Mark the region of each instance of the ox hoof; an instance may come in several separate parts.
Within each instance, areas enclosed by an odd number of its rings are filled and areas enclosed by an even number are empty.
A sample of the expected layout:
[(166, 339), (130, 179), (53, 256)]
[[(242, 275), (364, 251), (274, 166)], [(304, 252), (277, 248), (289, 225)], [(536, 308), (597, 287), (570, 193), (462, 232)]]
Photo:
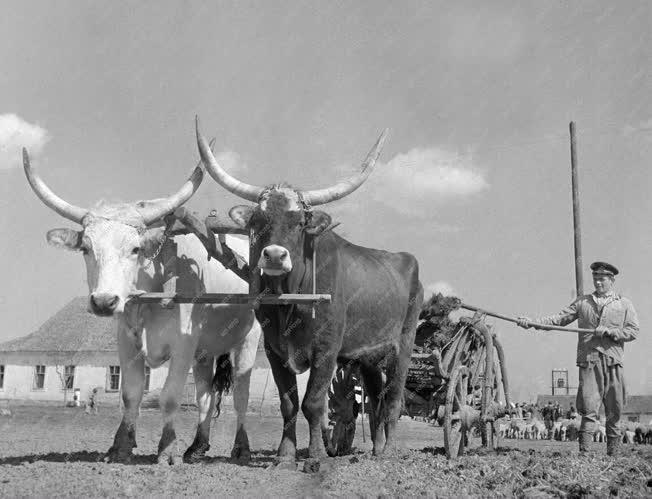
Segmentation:
[(329, 472), (335, 467), (336, 461), (334, 458), (326, 457), (320, 458), (309, 458), (304, 462), (304, 466), (303, 471), (306, 473)]
[(111, 447), (107, 452), (104, 458), (104, 462), (111, 463), (115, 463), (132, 464), (134, 456), (131, 449), (118, 449)]
[(249, 462), (251, 458), (251, 453), (249, 448), (245, 447), (233, 447), (231, 454), (231, 458), (239, 461), (237, 462), (245, 463)]
[(163, 453), (158, 455), (157, 460), (157, 464), (162, 465), (176, 465), (181, 463), (182, 459), (177, 455), (173, 453)]
[(297, 469), (297, 464), (294, 458), (289, 459), (280, 457), (275, 458), (272, 468), (277, 469), (277, 470), (296, 471)]
[(305, 460), (304, 465), (303, 471), (306, 473), (316, 473), (325, 470), (321, 459), (315, 458), (309, 458)]
[(210, 447), (209, 445), (199, 447), (195, 447), (191, 446), (191, 447), (187, 449), (183, 456), (183, 463), (194, 464), (201, 461), (205, 456)]

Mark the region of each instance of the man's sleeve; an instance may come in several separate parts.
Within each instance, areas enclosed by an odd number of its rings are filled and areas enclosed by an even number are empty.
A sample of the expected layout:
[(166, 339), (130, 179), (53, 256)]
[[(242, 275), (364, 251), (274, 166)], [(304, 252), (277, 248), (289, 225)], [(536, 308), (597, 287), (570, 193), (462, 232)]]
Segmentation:
[(533, 321), (534, 322), (546, 325), (565, 326), (571, 323), (577, 319), (578, 300), (576, 300), (557, 314), (538, 318)]
[(626, 342), (631, 341), (637, 338), (639, 327), (638, 318), (632, 303), (628, 299), (627, 303), (625, 316), (622, 328), (610, 328), (609, 335), (616, 341)]

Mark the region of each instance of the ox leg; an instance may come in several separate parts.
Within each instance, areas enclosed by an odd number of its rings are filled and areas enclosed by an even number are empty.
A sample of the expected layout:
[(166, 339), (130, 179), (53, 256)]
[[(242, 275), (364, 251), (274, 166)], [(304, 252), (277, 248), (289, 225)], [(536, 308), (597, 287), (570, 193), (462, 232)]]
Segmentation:
[(237, 418), (236, 434), (234, 443), (231, 453), (231, 457), (247, 463), (250, 459), (251, 455), (248, 437), (246, 429), (246, 421), (249, 398), (250, 382), (251, 375), (256, 356), (257, 348), (261, 331), (258, 322), (255, 322), (252, 328), (241, 345), (233, 350), (233, 370), (234, 386), (233, 390), (234, 406), (236, 412)]
[(167, 378), (160, 395), (160, 402), (163, 418), (163, 431), (158, 447), (158, 463), (178, 464), (181, 460), (179, 453), (174, 425), (187, 376), (192, 363), (197, 345), (196, 335), (182, 334), (174, 346)]
[[(387, 373), (387, 383), (385, 389), (386, 418), (385, 419), (385, 434), (386, 438), (385, 449), (394, 450), (397, 444), (396, 435), (396, 427), (401, 413), (403, 402), (403, 390), (406, 381), (410, 358), (411, 346), (411, 342), (407, 351), (402, 346), (396, 358), (392, 360), (388, 366)], [(380, 453), (384, 452), (383, 448)]]
[(267, 355), (278, 391), (280, 400), (280, 407), (284, 423), (282, 437), (277, 453), (276, 466), (296, 470), (296, 422), (299, 405), (297, 386), (296, 375), (284, 366), (282, 359), (266, 344)]
[(215, 407), (215, 393), (212, 387), (213, 370), (214, 357), (210, 356), (201, 356), (194, 361), (193, 368), (193, 372), (196, 390), (196, 397), (199, 415), (199, 420), (195, 437), (193, 442), (183, 455), (183, 461), (187, 463), (195, 463), (201, 460), (210, 448), (210, 426), (212, 417)]
[(373, 454), (377, 455), (379, 449), (383, 449), (385, 444), (384, 426), (382, 423), (384, 418), (383, 411), (383, 402), (382, 398), (383, 386), (382, 372), (375, 366), (361, 364), (360, 368), (364, 384), (366, 395), (368, 396), (370, 404), (369, 419), (370, 433), (373, 446)]
[(310, 472), (319, 470), (319, 461), (327, 456), (324, 440), (328, 436), (324, 434), (324, 426), (327, 416), (327, 407), (326, 398), (337, 363), (336, 357), (316, 354), (315, 357), (320, 361), (311, 367), (305, 395), (302, 402), (302, 411), (309, 424), (309, 460), (304, 465), (304, 470)]
[(304, 471), (309, 472), (319, 471), (321, 460), (328, 456), (325, 445), (329, 439), (329, 434), (327, 421), (328, 415), (327, 409), (328, 405), (327, 399), (328, 393), (337, 363), (336, 357), (316, 354), (315, 358), (321, 360), (311, 367), (305, 394), (301, 406), (302, 413), (308, 421), (308, 426), (310, 430), (310, 442), (308, 446), (308, 458), (304, 464)]
[[(415, 279), (416, 287), (412, 295), (401, 331), (398, 351), (391, 357), (386, 371), (387, 377), (386, 393), (385, 397), (386, 409), (385, 432), (386, 439), (385, 448), (395, 450), (397, 444), (396, 429), (403, 406), (403, 395), (409, 367), (411, 360), (411, 354), (415, 339), (417, 322), (423, 300), (423, 290), (417, 278)], [(381, 453), (385, 450), (380, 448)]]
[(111, 462), (130, 462), (133, 457), (133, 448), (137, 447), (135, 438), (136, 422), (143, 395), (145, 378), (144, 373), (144, 358), (136, 347), (133, 334), (129, 332), (125, 325), (118, 323), (118, 343), (120, 363), (122, 373), (121, 380), (121, 389), (124, 406), (123, 418), (115, 435), (113, 444), (107, 453), (107, 459)]

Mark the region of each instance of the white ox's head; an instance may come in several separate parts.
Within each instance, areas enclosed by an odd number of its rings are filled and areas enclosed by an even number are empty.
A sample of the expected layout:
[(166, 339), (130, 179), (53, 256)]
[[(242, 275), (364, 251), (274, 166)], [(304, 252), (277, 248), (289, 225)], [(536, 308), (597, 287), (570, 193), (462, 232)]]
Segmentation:
[(100, 204), (90, 210), (71, 205), (54, 194), (31, 167), (27, 151), (23, 148), (23, 160), (25, 173), (33, 190), (46, 205), (64, 217), (81, 225), (81, 230), (61, 228), (48, 231), (47, 240), (53, 246), (82, 252), (86, 265), (89, 290), (89, 311), (97, 315), (108, 316), (123, 312), (127, 297), (134, 291), (139, 269), (146, 259), (156, 254), (165, 241), (164, 227), (153, 226), (188, 200), (198, 188), (203, 178), (203, 169), (199, 164), (179, 191), (168, 198), (124, 204)]

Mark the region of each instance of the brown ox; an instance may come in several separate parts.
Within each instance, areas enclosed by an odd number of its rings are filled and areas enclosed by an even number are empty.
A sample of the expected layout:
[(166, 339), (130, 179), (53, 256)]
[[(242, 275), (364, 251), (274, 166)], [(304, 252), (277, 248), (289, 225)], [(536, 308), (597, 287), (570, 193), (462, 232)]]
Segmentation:
[[(326, 455), (326, 395), (338, 363), (357, 362), (373, 409), (370, 421), (374, 453), (378, 455), (396, 443), (396, 427), (401, 408), (403, 391), (423, 295), (416, 258), (409, 253), (393, 253), (354, 245), (330, 230), (331, 216), (311, 208), (342, 198), (357, 189), (371, 173), (385, 138), (383, 133), (363, 164), (362, 171), (351, 179), (321, 190), (299, 191), (284, 185), (265, 188), (246, 184), (232, 177), (219, 166), (197, 126), (197, 139), (202, 160), (211, 176), (226, 189), (256, 205), (233, 207), (228, 214), (238, 227), (249, 231), (251, 245), (250, 262), (262, 269), (261, 288), (273, 293), (306, 293), (311, 291), (315, 277), (317, 291), (332, 293), (331, 305), (317, 305), (315, 319), (310, 305), (261, 305), (256, 312), (263, 329), (267, 354), (279, 392), (284, 423), (282, 437), (278, 451), (278, 462), (294, 468), (296, 448), (296, 416), (299, 408), (296, 374), (311, 370), (301, 407), (310, 427), (309, 457), (305, 470), (319, 469), (319, 459)], [(319, 256), (316, 277), (313, 273), (313, 249), (318, 242)], [(386, 375), (386, 384), (382, 379), (383, 370)]]

